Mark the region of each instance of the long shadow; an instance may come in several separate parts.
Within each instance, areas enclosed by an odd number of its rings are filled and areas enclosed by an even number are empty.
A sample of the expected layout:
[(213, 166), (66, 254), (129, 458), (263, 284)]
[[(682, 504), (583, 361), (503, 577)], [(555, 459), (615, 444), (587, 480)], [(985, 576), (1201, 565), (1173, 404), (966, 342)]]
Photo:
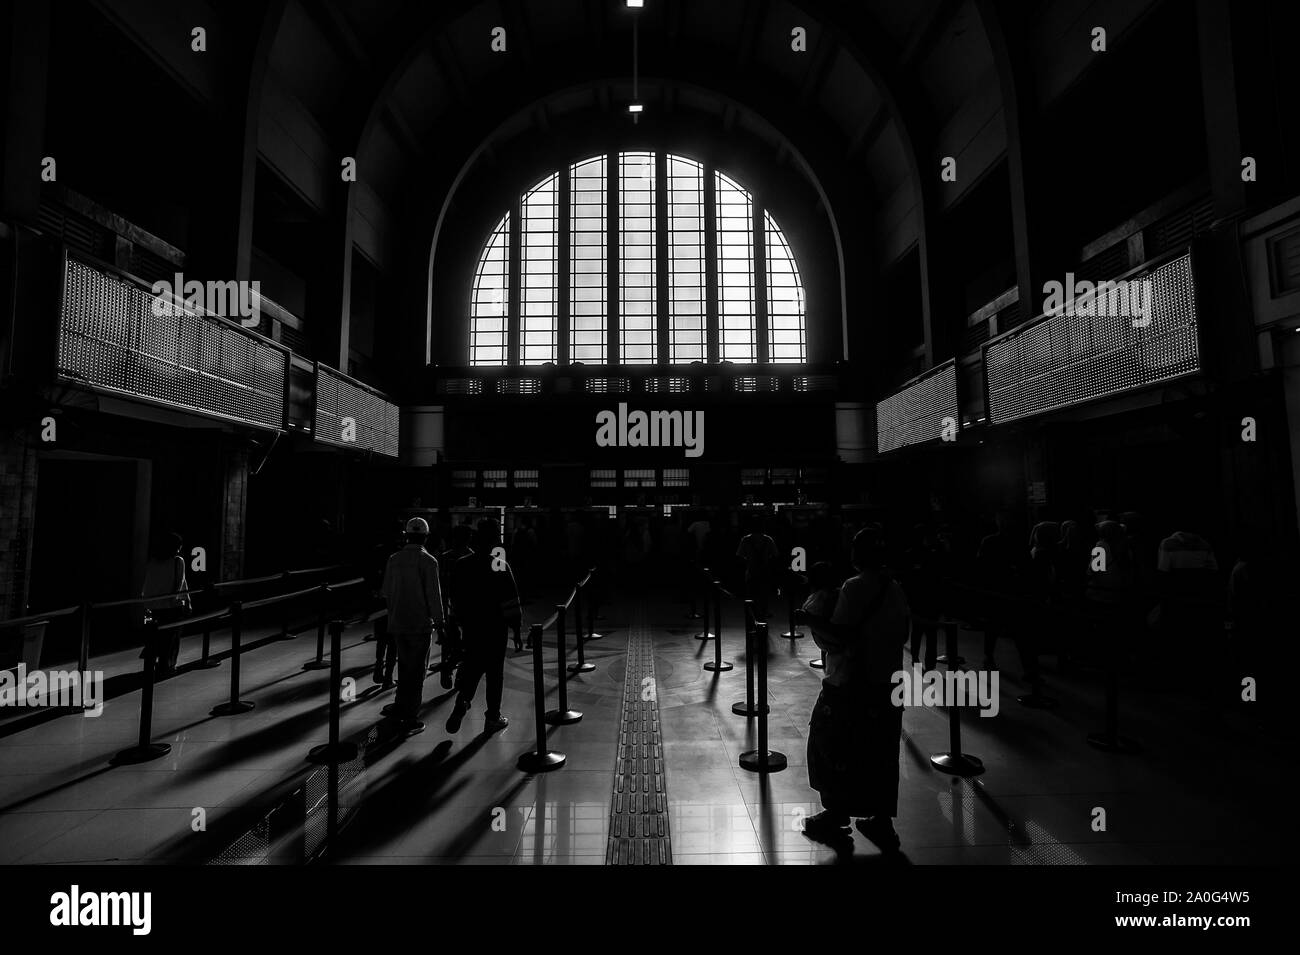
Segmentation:
[[(365, 800), (351, 823), (341, 834), (329, 856), (337, 862), (364, 851), (367, 847), (397, 839), (427, 813), (435, 802), (440, 803), (469, 782), (465, 779), (455, 780), (455, 774), (485, 746), (492, 734), (484, 732), (449, 757), (453, 742), (445, 739), (421, 759), (395, 766), (385, 780), (368, 790)], [(453, 843), (453, 849), (464, 855), (490, 828), (490, 808), (477, 834), (467, 841), (468, 832)]]

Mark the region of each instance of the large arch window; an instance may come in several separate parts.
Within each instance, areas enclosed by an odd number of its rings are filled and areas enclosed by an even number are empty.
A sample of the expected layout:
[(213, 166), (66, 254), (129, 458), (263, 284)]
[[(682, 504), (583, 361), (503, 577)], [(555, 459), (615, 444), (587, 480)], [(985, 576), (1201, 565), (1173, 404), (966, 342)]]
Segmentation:
[(799, 268), (784, 232), (758, 198), (724, 172), (687, 157), (642, 151), (593, 156), (544, 178), (521, 196), (516, 215), (504, 214), (488, 238), (479, 257), (470, 298), (469, 361), (471, 365), (610, 364), (683, 364), (692, 362), (801, 363), (806, 361), (806, 301)]

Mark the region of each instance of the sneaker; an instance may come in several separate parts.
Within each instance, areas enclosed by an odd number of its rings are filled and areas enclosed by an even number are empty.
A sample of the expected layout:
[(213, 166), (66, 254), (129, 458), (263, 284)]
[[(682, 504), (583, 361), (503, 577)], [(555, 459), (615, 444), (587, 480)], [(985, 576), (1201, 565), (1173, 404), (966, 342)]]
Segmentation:
[(849, 835), (849, 821), (847, 816), (838, 816), (826, 810), (807, 817), (804, 821), (803, 833), (806, 837), (819, 842), (828, 843), (842, 840)]
[(446, 723), (446, 731), (453, 734), (459, 731), (463, 721), (464, 717), (468, 711), (469, 707), (457, 701)]
[(509, 725), (509, 718), (503, 715), (498, 715), (495, 717), (489, 717), (485, 723), (485, 732), (491, 733), (502, 730)]
[(879, 847), (885, 853), (897, 852), (902, 844), (889, 818), (877, 816), (857, 820), (856, 827), (863, 835)]
[(407, 735), (412, 736), (425, 731), (425, 723), (417, 719), (403, 719), (399, 725), (401, 731)]

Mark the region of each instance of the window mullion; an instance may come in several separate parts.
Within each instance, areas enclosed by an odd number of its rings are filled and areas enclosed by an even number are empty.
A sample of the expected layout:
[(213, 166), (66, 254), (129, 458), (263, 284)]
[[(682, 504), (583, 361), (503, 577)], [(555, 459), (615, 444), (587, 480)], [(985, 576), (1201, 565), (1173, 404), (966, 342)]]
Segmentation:
[(704, 214), (705, 240), (704, 244), (706, 296), (706, 320), (707, 362), (717, 364), (720, 360), (719, 301), (718, 290), (717, 233), (717, 200), (715, 171), (711, 164), (706, 162), (703, 169), (704, 179)]
[(667, 171), (667, 153), (660, 151), (655, 154), (655, 165), (656, 277), (657, 288), (656, 297), (656, 352), (658, 365), (670, 364), (669, 277), (669, 224), (668, 217), (669, 189)]
[(619, 207), (619, 179), (620, 175), (619, 154), (615, 152), (608, 154), (606, 162), (607, 210), (607, 249), (606, 253), (607, 269), (607, 330), (606, 365), (620, 364), (619, 343), (620, 302), (619, 293), (619, 274), (620, 270), (619, 239), (620, 212)]
[(765, 209), (757, 195), (752, 197), (751, 207), (753, 214), (753, 269), (756, 347), (756, 358), (759, 364), (766, 364), (770, 361), (769, 342), (769, 321), (767, 295)]
[(571, 294), (571, 219), (572, 215), (571, 194), (571, 169), (565, 165), (558, 174), (556, 211), (557, 225), (556, 275), (557, 285), (557, 346), (556, 363), (561, 366), (569, 364), (571, 360), (570, 330), (571, 322), (570, 298)]
[(520, 329), (522, 274), (522, 196), (517, 196), (514, 201), (509, 234), (509, 265), (507, 327), (507, 346), (506, 365), (511, 366), (520, 365)]

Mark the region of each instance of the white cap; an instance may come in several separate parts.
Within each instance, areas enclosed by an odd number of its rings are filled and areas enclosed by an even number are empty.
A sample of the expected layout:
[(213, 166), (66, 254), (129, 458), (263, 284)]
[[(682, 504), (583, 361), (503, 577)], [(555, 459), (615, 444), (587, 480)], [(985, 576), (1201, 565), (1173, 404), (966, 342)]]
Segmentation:
[(423, 518), (415, 517), (407, 521), (405, 528), (405, 534), (429, 535), (429, 525)]

